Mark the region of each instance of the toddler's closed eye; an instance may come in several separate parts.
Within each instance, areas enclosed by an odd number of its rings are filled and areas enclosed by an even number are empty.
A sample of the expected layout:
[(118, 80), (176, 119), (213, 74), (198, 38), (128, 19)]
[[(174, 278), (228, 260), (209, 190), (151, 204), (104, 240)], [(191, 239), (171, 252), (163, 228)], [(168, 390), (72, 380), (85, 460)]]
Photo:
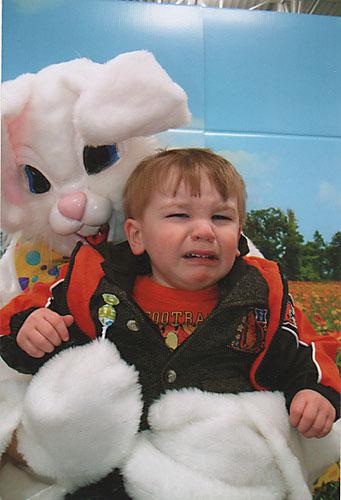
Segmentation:
[(174, 213), (167, 215), (166, 218), (189, 218), (189, 215), (185, 213)]
[(220, 214), (216, 214), (212, 216), (212, 220), (222, 220), (224, 221), (231, 220), (231, 217), (224, 215)]

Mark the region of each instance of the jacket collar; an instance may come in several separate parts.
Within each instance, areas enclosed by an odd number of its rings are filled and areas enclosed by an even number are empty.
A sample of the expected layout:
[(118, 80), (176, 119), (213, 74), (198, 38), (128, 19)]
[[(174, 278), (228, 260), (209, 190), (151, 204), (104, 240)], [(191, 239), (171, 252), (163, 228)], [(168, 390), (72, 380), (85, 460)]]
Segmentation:
[(108, 243), (105, 244), (98, 249), (104, 258), (105, 259), (102, 265), (107, 280), (126, 291), (131, 292), (137, 275), (145, 275), (151, 273), (151, 268), (149, 258), (146, 253), (140, 256), (136, 256), (132, 253), (129, 245), (127, 241), (118, 244)]
[(222, 279), (219, 284), (221, 289), (222, 303), (230, 306), (243, 306), (247, 305), (251, 307), (267, 303), (269, 291), (268, 284), (258, 269), (251, 265), (247, 260), (242, 257), (238, 257), (235, 262), (229, 274)]
[[(235, 306), (266, 304), (268, 296), (268, 286), (264, 278), (258, 270), (241, 257), (237, 257), (233, 267), (228, 275), (218, 282), (222, 303)], [(128, 243), (126, 241), (118, 244), (108, 243), (102, 245), (97, 248), (105, 259), (102, 265), (107, 280), (122, 289), (128, 292), (132, 292), (135, 280), (137, 275), (146, 275), (151, 273), (151, 269), (149, 257), (146, 253), (140, 256), (135, 256), (131, 251)], [(246, 240), (242, 235), (240, 244), (242, 256), (248, 249)]]

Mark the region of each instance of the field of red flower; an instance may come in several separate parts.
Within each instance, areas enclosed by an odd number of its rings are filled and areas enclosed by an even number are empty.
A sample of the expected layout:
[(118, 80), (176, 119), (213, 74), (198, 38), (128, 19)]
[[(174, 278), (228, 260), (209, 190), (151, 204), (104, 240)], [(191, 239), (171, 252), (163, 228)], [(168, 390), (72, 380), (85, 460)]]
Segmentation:
[[(289, 281), (289, 289), (294, 299), (295, 304), (305, 313), (317, 332), (322, 335), (327, 333), (335, 337), (341, 342), (341, 282), (307, 282)], [(337, 359), (339, 366), (341, 365), (341, 351)]]

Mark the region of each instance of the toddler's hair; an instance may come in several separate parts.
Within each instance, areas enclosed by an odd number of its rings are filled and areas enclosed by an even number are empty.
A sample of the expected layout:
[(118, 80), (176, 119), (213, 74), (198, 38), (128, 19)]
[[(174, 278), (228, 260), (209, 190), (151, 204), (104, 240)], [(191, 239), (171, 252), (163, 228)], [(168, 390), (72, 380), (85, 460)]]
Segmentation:
[(154, 192), (167, 193), (171, 190), (174, 197), (182, 180), (188, 188), (189, 187), (193, 196), (200, 196), (201, 183), (204, 173), (225, 201), (231, 196), (236, 196), (240, 225), (244, 224), (246, 216), (246, 193), (245, 184), (241, 176), (229, 161), (209, 149), (197, 148), (184, 148), (163, 150), (142, 160), (127, 180), (123, 195), (123, 205), (126, 218), (130, 217), (135, 218), (141, 217)]

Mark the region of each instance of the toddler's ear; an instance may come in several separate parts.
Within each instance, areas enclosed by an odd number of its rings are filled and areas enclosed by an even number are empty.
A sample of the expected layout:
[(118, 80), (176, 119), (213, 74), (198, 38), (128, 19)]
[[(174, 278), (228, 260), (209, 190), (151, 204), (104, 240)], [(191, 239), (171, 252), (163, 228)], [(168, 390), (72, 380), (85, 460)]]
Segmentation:
[(124, 231), (131, 249), (132, 253), (135, 255), (141, 255), (145, 251), (140, 224), (138, 221), (132, 218), (128, 218), (124, 224)]

